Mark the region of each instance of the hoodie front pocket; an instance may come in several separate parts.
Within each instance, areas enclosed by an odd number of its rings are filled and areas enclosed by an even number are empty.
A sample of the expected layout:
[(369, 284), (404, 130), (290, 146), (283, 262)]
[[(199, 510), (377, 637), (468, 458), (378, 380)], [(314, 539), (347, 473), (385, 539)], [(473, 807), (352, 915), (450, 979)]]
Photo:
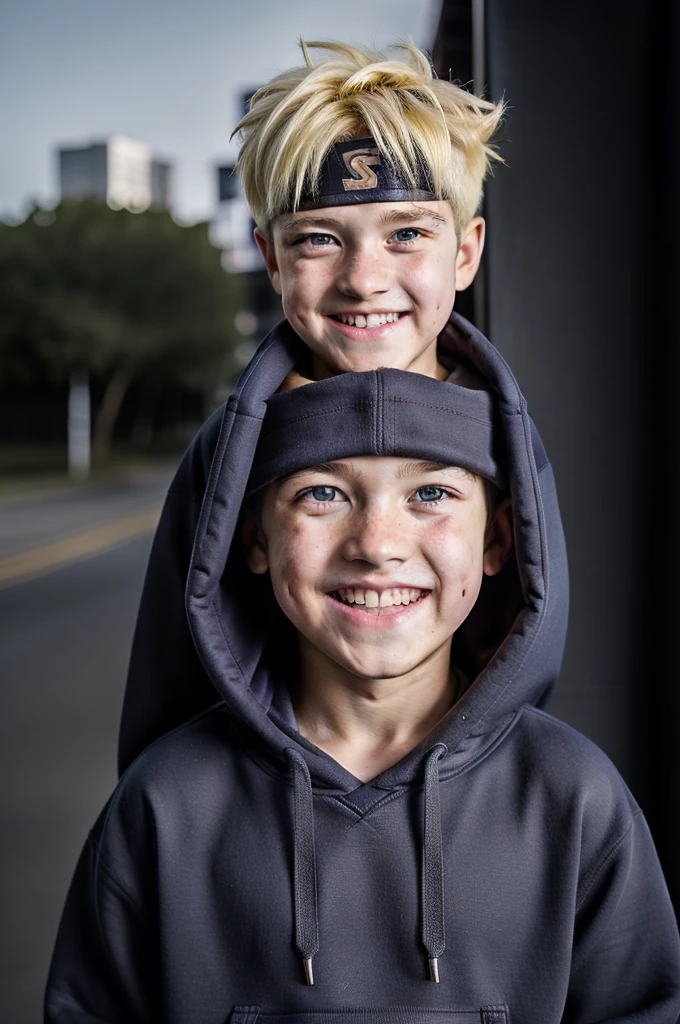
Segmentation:
[(473, 1009), (426, 1009), (415, 1007), (397, 1007), (386, 1009), (361, 1009), (294, 1011), (280, 1014), (262, 1013), (259, 1006), (235, 1006), (229, 1018), (229, 1024), (511, 1024), (508, 1008), (503, 1005), (488, 1005)]

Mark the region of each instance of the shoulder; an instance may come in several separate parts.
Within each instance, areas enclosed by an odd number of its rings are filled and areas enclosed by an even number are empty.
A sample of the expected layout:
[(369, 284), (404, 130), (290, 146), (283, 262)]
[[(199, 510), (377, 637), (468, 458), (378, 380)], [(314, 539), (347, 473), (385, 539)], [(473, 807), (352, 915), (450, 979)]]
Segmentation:
[(579, 731), (544, 711), (534, 707), (524, 707), (518, 725), (523, 740), (540, 760), (544, 774), (557, 785), (575, 785), (586, 790), (592, 798), (604, 798), (613, 793), (624, 796), (634, 812), (638, 809), (633, 798), (614, 764), (601, 748)]
[(577, 730), (539, 709), (529, 707), (524, 709), (517, 724), (519, 741), (524, 755), (534, 766), (548, 797), (554, 802), (554, 806), (579, 823), (585, 835), (605, 832), (615, 838), (628, 831), (640, 810), (634, 798), (614, 764), (598, 746)]
[(152, 796), (156, 790), (171, 790), (175, 784), (186, 788), (195, 784), (202, 784), (210, 774), (221, 774), (223, 767), (237, 757), (243, 756), (244, 748), (236, 741), (234, 723), (221, 701), (189, 721), (166, 733), (144, 750), (120, 779), (127, 789), (141, 790)]
[(211, 464), (216, 450), (227, 406), (223, 404), (217, 408), (199, 428), (184, 455), (169, 489), (169, 494), (191, 501), (198, 502), (202, 501), (210, 471)]
[(236, 740), (233, 723), (222, 704), (217, 704), (190, 721), (165, 734), (147, 747), (125, 771), (93, 830), (94, 840), (102, 844), (115, 844), (129, 835), (138, 837), (147, 832), (157, 834), (173, 821), (177, 823), (195, 816), (199, 807), (228, 797), (229, 780), (234, 778), (234, 763), (248, 757), (245, 746)]
[(235, 806), (240, 806), (248, 798), (241, 783), (245, 761), (252, 763), (245, 745), (236, 739), (232, 720), (221, 705), (217, 705), (191, 721), (162, 736), (143, 751), (125, 772), (90, 833), (90, 845), (95, 851), (93, 862), (97, 886), (110, 887), (112, 882), (135, 902), (140, 903), (157, 870), (159, 859), (171, 855), (177, 844), (189, 836), (208, 843), (215, 829), (219, 829)]

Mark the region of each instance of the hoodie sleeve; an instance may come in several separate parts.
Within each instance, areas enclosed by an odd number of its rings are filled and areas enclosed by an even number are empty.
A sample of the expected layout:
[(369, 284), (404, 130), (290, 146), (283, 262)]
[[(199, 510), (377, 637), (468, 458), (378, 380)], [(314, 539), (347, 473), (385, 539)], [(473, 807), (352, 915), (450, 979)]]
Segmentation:
[(223, 414), (222, 408), (216, 411), (202, 427), (185, 455), (168, 492), (150, 554), (135, 630), (128, 672), (119, 737), (118, 762), (121, 775), (142, 750), (162, 734), (200, 713), (217, 700), (215, 690), (197, 655), (190, 632), (185, 609), (185, 588), (194, 540)]
[(572, 971), (563, 1024), (675, 1024), (680, 1018), (680, 942), (673, 910), (649, 830), (642, 813), (637, 809), (627, 832), (613, 843), (583, 881), (576, 913)]
[(80, 859), (69, 891), (54, 950), (45, 998), (45, 1024), (147, 1024), (156, 1019), (159, 1005), (158, 967), (153, 952), (156, 946), (149, 927), (149, 916), (103, 865), (97, 840), (90, 834)]

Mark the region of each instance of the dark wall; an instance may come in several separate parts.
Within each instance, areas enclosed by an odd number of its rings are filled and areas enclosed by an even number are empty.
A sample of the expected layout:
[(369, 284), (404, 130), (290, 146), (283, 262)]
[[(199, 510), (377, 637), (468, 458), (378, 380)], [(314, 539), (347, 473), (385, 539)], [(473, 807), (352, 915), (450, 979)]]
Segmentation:
[(524, 1), (487, 0), (487, 81), (494, 100), (505, 94), (510, 106), (502, 150), (508, 166), (497, 170), (487, 192), (487, 330), (516, 373), (555, 466), (570, 559), (572, 593), (569, 640), (561, 683), (551, 709), (603, 745), (632, 784), (639, 780), (635, 754), (636, 688), (630, 683), (642, 669), (637, 626), (642, 609), (638, 584), (645, 459), (642, 441), (648, 351), (645, 339), (643, 170), (640, 157), (643, 131), (640, 80), (640, 40), (643, 30), (643, 0), (540, 4)]
[(569, 635), (564, 670), (550, 710), (592, 738), (612, 757), (648, 814), (676, 902), (680, 906), (677, 793), (680, 704), (672, 651), (678, 619), (678, 557), (675, 550), (671, 487), (678, 458), (670, 410), (676, 402), (678, 352), (668, 316), (678, 268), (671, 272), (671, 221), (677, 210), (677, 73), (670, 13), (641, 0), (570, 1), (549, 4), (517, 0), (485, 0), (485, 79), (493, 100), (505, 96), (509, 106), (502, 151), (508, 165), (497, 169), (486, 193), (487, 236), (484, 326), (514, 369), (554, 463), (569, 553), (572, 593)]
[[(649, 474), (657, 495), (645, 561), (653, 567), (649, 574), (650, 648), (655, 653), (653, 685), (647, 711), (650, 782), (646, 806), (652, 829), (659, 845), (676, 910), (680, 919), (680, 802), (677, 789), (680, 782), (680, 687), (678, 679), (677, 652), (680, 618), (680, 547), (677, 542), (680, 501), (680, 431), (678, 424), (680, 381), (680, 352), (677, 317), (678, 289), (680, 278), (680, 4), (671, 2), (655, 6), (650, 22), (649, 41), (649, 68), (659, 92), (658, 101), (648, 113), (648, 135), (651, 170), (648, 183), (650, 233), (654, 254), (650, 261), (648, 288), (649, 303), (654, 310), (654, 363), (649, 388), (655, 446), (648, 455)], [(659, 450), (656, 460), (651, 452)]]

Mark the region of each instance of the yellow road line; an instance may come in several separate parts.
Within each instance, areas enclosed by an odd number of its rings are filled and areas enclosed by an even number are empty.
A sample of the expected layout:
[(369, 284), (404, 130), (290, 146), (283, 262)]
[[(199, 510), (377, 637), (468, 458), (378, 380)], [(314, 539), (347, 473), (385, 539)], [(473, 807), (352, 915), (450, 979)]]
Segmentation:
[(104, 524), (31, 550), (0, 558), (0, 588), (28, 579), (36, 577), (82, 560), (153, 531), (157, 525), (160, 514), (160, 507), (155, 505), (139, 512)]

